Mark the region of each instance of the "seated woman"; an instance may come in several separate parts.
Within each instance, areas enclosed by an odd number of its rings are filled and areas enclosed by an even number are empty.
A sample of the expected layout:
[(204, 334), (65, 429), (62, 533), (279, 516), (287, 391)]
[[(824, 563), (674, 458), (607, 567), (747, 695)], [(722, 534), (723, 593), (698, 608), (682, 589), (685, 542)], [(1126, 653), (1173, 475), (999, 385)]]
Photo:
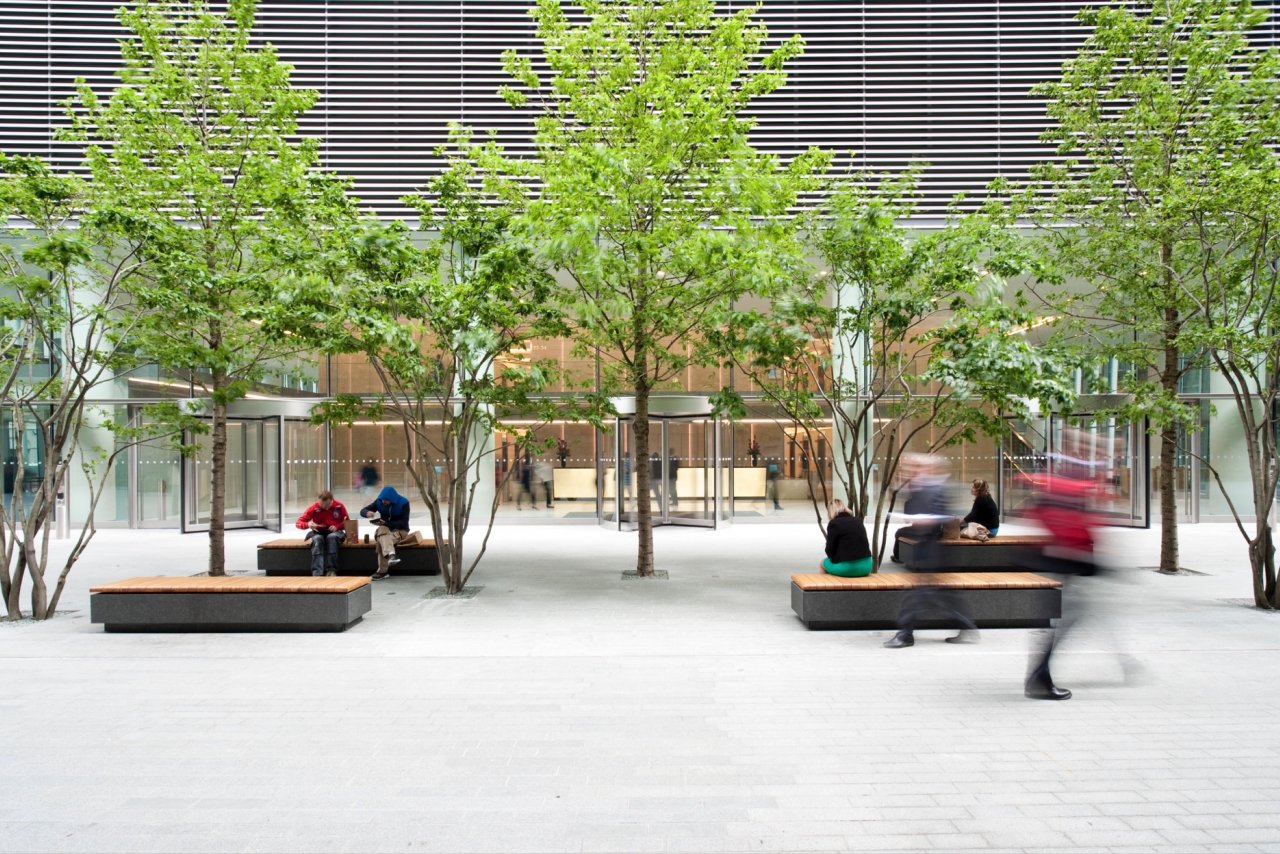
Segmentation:
[(859, 577), (869, 575), (874, 568), (867, 533), (863, 523), (839, 500), (832, 500), (829, 506), (830, 519), (827, 528), (826, 556), (820, 564), (823, 571), (829, 574), (845, 577)]
[(976, 523), (985, 527), (988, 531), (988, 535), (993, 537), (997, 534), (999, 526), (999, 513), (998, 508), (990, 493), (988, 482), (982, 479), (973, 479), (971, 487), (971, 494), (975, 497), (970, 513), (963, 518), (962, 525)]

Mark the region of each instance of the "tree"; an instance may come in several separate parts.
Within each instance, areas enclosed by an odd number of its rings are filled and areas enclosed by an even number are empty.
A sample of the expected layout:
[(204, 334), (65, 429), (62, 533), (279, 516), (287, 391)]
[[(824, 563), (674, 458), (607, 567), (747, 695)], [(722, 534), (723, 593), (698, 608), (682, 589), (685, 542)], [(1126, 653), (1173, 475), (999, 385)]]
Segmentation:
[[(752, 103), (785, 83), (784, 65), (802, 51), (799, 36), (766, 53), (766, 29), (753, 21), (754, 7), (729, 15), (717, 14), (713, 0), (656, 0), (646, 3), (596, 0), (580, 3), (584, 18), (573, 22), (557, 0), (541, 0), (533, 12), (548, 71), (542, 75), (529, 57), (509, 51), (504, 63), (517, 84), (502, 91), (512, 106), (536, 109), (536, 161), (527, 168), (541, 192), (526, 214), (531, 230), (549, 236), (543, 249), (551, 264), (567, 278), (566, 293), (580, 343), (600, 353), (606, 387), (631, 390), (635, 397), (635, 452), (642, 461), (650, 453), (649, 395), (690, 365), (713, 363), (718, 357), (705, 338), (736, 298), (778, 285), (795, 253), (789, 209), (827, 158), (812, 151), (784, 165), (757, 152), (747, 138), (755, 122), (745, 114)], [(639, 501), (637, 574), (653, 575), (652, 517), (649, 501)], [(649, 496), (650, 467), (636, 466), (638, 495)]]
[[(1195, 272), (1188, 282), (1195, 313), (1179, 341), (1184, 349), (1204, 353), (1229, 390), (1242, 431), (1252, 484), (1247, 505), (1230, 496), (1212, 460), (1202, 460), (1218, 484), (1248, 548), (1255, 606), (1273, 610), (1280, 607), (1273, 528), (1280, 459), (1277, 455), (1277, 439), (1280, 434), (1280, 199), (1274, 189), (1280, 185), (1280, 160), (1275, 145), (1280, 136), (1280, 53), (1258, 50), (1240, 64), (1249, 71), (1247, 76), (1230, 75), (1218, 83), (1219, 97), (1228, 97), (1235, 109), (1220, 112), (1214, 134), (1206, 136), (1207, 147), (1199, 153), (1215, 182), (1198, 195), (1195, 208), (1186, 212), (1201, 242)], [(1245, 526), (1241, 504), (1253, 513), (1252, 532)], [(1242, 33), (1232, 46), (1242, 53), (1248, 50)]]
[[(39, 621), (54, 615), (68, 576), (96, 533), (95, 512), (114, 462), (135, 443), (178, 436), (183, 420), (174, 403), (151, 406), (142, 425), (121, 423), (90, 399), (107, 384), (139, 363), (130, 336), (137, 323), (129, 288), (142, 263), (136, 252), (118, 251), (111, 220), (95, 216), (90, 188), (78, 177), (55, 174), (38, 158), (0, 156), (0, 217), (6, 239), (0, 246), (0, 410), (8, 416), (15, 460), (5, 462), (6, 500), (0, 507), (0, 584), (8, 619), (22, 619), (24, 587), (30, 581), (30, 614)], [(49, 579), (50, 542), (55, 512), (70, 512), (62, 499), (78, 466), (88, 487), (87, 515), (54, 582)], [(103, 427), (112, 438), (111, 448), (86, 447), (86, 427)]]
[(1204, 211), (1224, 175), (1236, 166), (1235, 156), (1257, 142), (1261, 124), (1240, 125), (1241, 96), (1266, 71), (1267, 52), (1249, 48), (1248, 35), (1265, 17), (1246, 0), (1157, 0), (1151, 3), (1085, 9), (1077, 19), (1092, 30), (1077, 56), (1064, 65), (1060, 81), (1043, 83), (1032, 91), (1048, 100), (1048, 114), (1055, 124), (1043, 138), (1057, 145), (1058, 159), (1041, 164), (1016, 204), (1043, 228), (1047, 246), (1085, 286), (1045, 294), (1053, 309), (1071, 320), (1085, 347), (1135, 366), (1128, 389), (1134, 401), (1123, 413), (1132, 419), (1148, 417), (1160, 436), (1161, 571), (1178, 569), (1177, 511), (1173, 477), (1179, 424), (1192, 414), (1178, 399), (1179, 378), (1205, 358), (1185, 337), (1197, 307), (1192, 295), (1202, 274)]
[[(533, 338), (568, 334), (555, 297), (558, 285), (542, 266), (532, 244), (512, 227), (523, 193), (511, 186), (497, 194), (484, 190), (503, 186), (500, 178), (481, 179), (472, 160), (484, 160), (480, 146), (452, 162), (421, 194), (404, 199), (421, 212), (422, 234), (415, 236), (402, 224), (360, 223), (355, 232), (329, 234), (336, 256), (348, 259), (328, 272), (345, 309), (324, 342), (327, 349), (366, 355), (384, 389), (372, 402), (347, 394), (317, 409), (317, 420), (346, 422), (392, 414), (401, 422), (408, 454), (405, 465), (429, 514), (446, 593), (461, 593), (483, 556), (500, 500), (482, 463), (495, 454), (493, 435), (499, 429), (524, 432), (531, 448), (536, 425), (560, 417), (587, 417), (599, 425), (600, 404), (591, 394), (572, 404), (540, 396), (557, 376), (554, 363), (522, 364), (510, 355)], [(468, 551), (466, 535), (481, 510), (485, 533), (473, 557)], [(519, 416), (523, 425), (503, 428), (503, 418)]]
[(287, 302), (278, 299), (280, 283), (294, 273), (297, 259), (279, 248), (310, 245), (310, 230), (336, 201), (330, 182), (313, 173), (319, 163), (315, 140), (296, 140), (298, 118), (316, 102), (316, 92), (292, 88), (289, 69), (270, 48), (250, 44), (256, 9), (254, 0), (230, 0), (223, 15), (201, 0), (189, 4), (141, 1), (119, 13), (130, 37), (121, 42), (123, 63), (119, 85), (105, 101), (81, 81), (71, 112), (74, 124), (64, 136), (87, 144), (86, 160), (100, 205), (111, 212), (146, 261), (134, 292), (140, 313), (137, 341), (155, 363), (186, 375), (211, 402), (212, 466), (209, 573), (223, 575), (228, 407), (281, 364), (304, 353), (302, 338), (287, 333), (328, 307), (330, 294), (306, 292)]
[[(905, 226), (914, 209), (920, 166), (896, 178), (857, 174), (834, 181), (824, 203), (806, 218), (804, 230), (812, 243), (821, 269), (811, 270), (804, 287), (774, 303), (769, 312), (745, 311), (737, 316), (725, 344), (760, 392), (813, 441), (831, 419), (836, 449), (833, 475), (836, 488), (858, 518), (872, 518), (872, 551), (879, 562), (886, 544), (888, 520), (899, 486), (896, 472), (907, 450), (933, 451), (980, 434), (1003, 435), (1005, 413), (1025, 413), (1031, 400), (1050, 406), (1072, 397), (1058, 353), (1031, 346), (1024, 334), (1032, 317), (1020, 301), (1006, 302), (1003, 278), (1031, 271), (1034, 262), (1015, 233), (981, 214), (951, 219), (942, 229), (921, 234)], [(820, 503), (815, 495), (815, 515), (824, 525), (825, 480)]]

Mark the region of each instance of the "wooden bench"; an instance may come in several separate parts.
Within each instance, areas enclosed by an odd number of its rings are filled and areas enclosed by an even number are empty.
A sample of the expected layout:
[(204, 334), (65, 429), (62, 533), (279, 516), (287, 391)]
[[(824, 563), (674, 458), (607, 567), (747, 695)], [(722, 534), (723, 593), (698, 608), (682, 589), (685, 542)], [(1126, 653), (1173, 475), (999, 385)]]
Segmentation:
[[(796, 574), (791, 577), (792, 608), (808, 629), (895, 629), (903, 598), (914, 588), (925, 586), (943, 587), (957, 592), (970, 617), (981, 628), (1046, 627), (1051, 619), (1061, 616), (1061, 582), (1028, 572), (878, 573), (858, 578), (846, 578), (822, 573)], [(922, 629), (955, 627), (951, 620), (925, 618), (916, 627)]]
[[(310, 541), (299, 538), (279, 538), (259, 544), (257, 551), (257, 568), (270, 576), (311, 576)], [(400, 563), (389, 568), (392, 575), (440, 575), (435, 540), (423, 538), (421, 532), (414, 531), (396, 547)], [(342, 544), (339, 550), (337, 571), (339, 575), (369, 576), (377, 571), (376, 545), (371, 538), (369, 543), (350, 539)]]
[(132, 578), (91, 588), (90, 609), (92, 623), (103, 625), (106, 631), (342, 631), (360, 621), (371, 608), (371, 588), (369, 578), (313, 577), (297, 579), (234, 576), (198, 577), (144, 577)]
[(1038, 535), (999, 535), (984, 542), (967, 539), (943, 539), (934, 544), (938, 561), (935, 567), (921, 566), (920, 539), (913, 537), (903, 537), (900, 541), (899, 555), (908, 569), (942, 569), (948, 571), (1019, 571), (1023, 569), (1019, 562), (1022, 554), (1028, 549), (1038, 550), (1048, 544), (1049, 538)]

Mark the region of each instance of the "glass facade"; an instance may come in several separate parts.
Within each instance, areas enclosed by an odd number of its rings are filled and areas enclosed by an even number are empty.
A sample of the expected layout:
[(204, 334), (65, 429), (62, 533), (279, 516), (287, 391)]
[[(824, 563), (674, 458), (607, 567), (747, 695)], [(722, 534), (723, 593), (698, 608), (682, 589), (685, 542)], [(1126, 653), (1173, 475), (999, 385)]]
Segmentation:
[[(1043, 110), (1026, 96), (1032, 84), (1054, 77), (1083, 37), (1073, 18), (1089, 1), (971, 4), (924, 0), (889, 4), (864, 0), (814, 4), (764, 0), (759, 14), (774, 36), (802, 33), (807, 43), (786, 88), (759, 103), (754, 140), (763, 152), (786, 159), (812, 144), (840, 154), (856, 150), (861, 168), (898, 173), (913, 161), (926, 161), (918, 226), (930, 228), (959, 192), (976, 199), (993, 177), (1022, 178), (1030, 165), (1054, 155), (1042, 142)], [(309, 3), (260, 3), (258, 37), (272, 42), (295, 69), (295, 83), (320, 91), (319, 105), (303, 120), (302, 133), (320, 137), (323, 166), (354, 177), (357, 193), (380, 217), (406, 216), (401, 199), (439, 169), (435, 152), (450, 121), (496, 131), (509, 154), (531, 155), (531, 119), (508, 108), (497, 94), (503, 50), (537, 53), (526, 0), (432, 4), (319, 0)], [(229, 431), (228, 518), (234, 525), (286, 526), (326, 486), (355, 510), (383, 483), (412, 496), (418, 445), (440, 437), (410, 437), (395, 419), (321, 428), (305, 420), (306, 403), (340, 393), (376, 395), (381, 389), (375, 370), (360, 356), (344, 355), (283, 364), (249, 395), (260, 408), (234, 418)], [(750, 398), (747, 417), (732, 423), (677, 419), (664, 422), (657, 450), (664, 484), (674, 459), (675, 479), (665, 488), (666, 516), (720, 516), (705, 501), (719, 492), (735, 519), (813, 518), (812, 502), (833, 496), (836, 442), (831, 421), (807, 431), (761, 402), (752, 380), (723, 367), (687, 369), (660, 390), (704, 395), (731, 386)], [(10, 83), (0, 95), (0, 151), (46, 157), (58, 168), (77, 169), (82, 153), (54, 135), (77, 76), (104, 92), (119, 65), (117, 0), (0, 2), (8, 27), (0, 68)], [(529, 461), (551, 484), (525, 490), (516, 431), (493, 436), (491, 468), (501, 521), (516, 517), (534, 491), (542, 514), (549, 496), (557, 519), (588, 522), (627, 514), (627, 470), (651, 462), (636, 460), (627, 424), (616, 436), (571, 420), (536, 427), (550, 448)], [(944, 445), (957, 485), (979, 476), (997, 485), (1004, 512), (1015, 514), (1026, 496), (1018, 475), (1045, 468), (1065, 425), (1078, 426), (1111, 448), (1112, 515), (1146, 525), (1157, 451), (1142, 424), (1120, 424), (1094, 415), (1087, 403), (1069, 417), (1011, 421), (1009, 436)], [(198, 452), (190, 460), (159, 444), (140, 445), (124, 453), (97, 513), (99, 524), (201, 528), (209, 519), (208, 437), (192, 438)], [(1245, 505), (1249, 475), (1233, 404), (1208, 370), (1190, 371), (1181, 390), (1199, 409), (1199, 420), (1184, 430), (1175, 482), (1186, 519), (1220, 518), (1227, 512), (1208, 465)], [(118, 416), (137, 419), (147, 400), (201, 398), (199, 379), (147, 366), (121, 375), (95, 391), (95, 399)], [(563, 370), (553, 393), (600, 388), (610, 360), (567, 339), (534, 339), (513, 361), (552, 361)], [(19, 471), (28, 490), (43, 477), (39, 437), (29, 437), (20, 460), (13, 419), (2, 416), (5, 500), (13, 501)], [(1113, 365), (1079, 378), (1082, 395), (1115, 395), (1125, 366)], [(924, 451), (944, 438), (937, 426), (925, 423), (910, 444)], [(72, 520), (84, 519), (87, 486), (74, 481), (70, 486)], [(1257, 34), (1267, 44), (1280, 44), (1280, 16), (1273, 16)], [(88, 454), (112, 437), (89, 428), (82, 441)]]

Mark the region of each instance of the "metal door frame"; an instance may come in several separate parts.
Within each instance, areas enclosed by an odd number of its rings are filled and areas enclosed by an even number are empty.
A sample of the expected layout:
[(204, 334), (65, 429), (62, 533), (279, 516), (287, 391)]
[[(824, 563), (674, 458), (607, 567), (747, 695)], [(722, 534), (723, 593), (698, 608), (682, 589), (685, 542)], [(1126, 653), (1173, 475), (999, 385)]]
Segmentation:
[[(258, 432), (259, 456), (257, 478), (257, 518), (225, 522), (225, 530), (260, 528), (279, 531), (280, 527), (271, 528), (266, 521), (266, 458), (265, 425), (269, 420), (277, 423), (277, 449), (278, 471), (275, 475), (279, 483), (278, 504), (279, 517), (283, 525), (283, 508), (284, 428), (282, 416), (250, 416), (239, 415), (228, 418), (228, 426), (233, 422), (252, 424)], [(193, 456), (183, 457), (181, 473), (180, 529), (182, 533), (208, 532), (210, 522), (193, 521), (198, 504), (198, 498), (195, 494), (197, 480), (194, 474), (195, 460)], [(187, 431), (183, 439), (184, 443), (191, 443), (195, 437)], [(244, 464), (247, 475), (249, 463), (245, 459)]]
[[(731, 523), (731, 512), (726, 510), (723, 457), (722, 420), (718, 415), (650, 415), (650, 453), (658, 453), (663, 484), (658, 490), (658, 506), (652, 522), (653, 527), (671, 526), (716, 529), (722, 523)], [(669, 481), (671, 424), (698, 423), (703, 427), (703, 489), (704, 495), (700, 500), (711, 504), (710, 518), (683, 518), (672, 514), (669, 491), (664, 485)], [(637, 524), (626, 506), (624, 479), (624, 431), (634, 426), (634, 417), (622, 415), (615, 418), (613, 434), (613, 511), (612, 516), (606, 515), (604, 493), (604, 462), (598, 459), (597, 515), (600, 526), (619, 531), (635, 531)], [(650, 464), (648, 460), (633, 460), (631, 476), (634, 501), (639, 502), (637, 466)], [(710, 470), (711, 488), (707, 490), (706, 479)], [(653, 447), (656, 426), (658, 445)]]

